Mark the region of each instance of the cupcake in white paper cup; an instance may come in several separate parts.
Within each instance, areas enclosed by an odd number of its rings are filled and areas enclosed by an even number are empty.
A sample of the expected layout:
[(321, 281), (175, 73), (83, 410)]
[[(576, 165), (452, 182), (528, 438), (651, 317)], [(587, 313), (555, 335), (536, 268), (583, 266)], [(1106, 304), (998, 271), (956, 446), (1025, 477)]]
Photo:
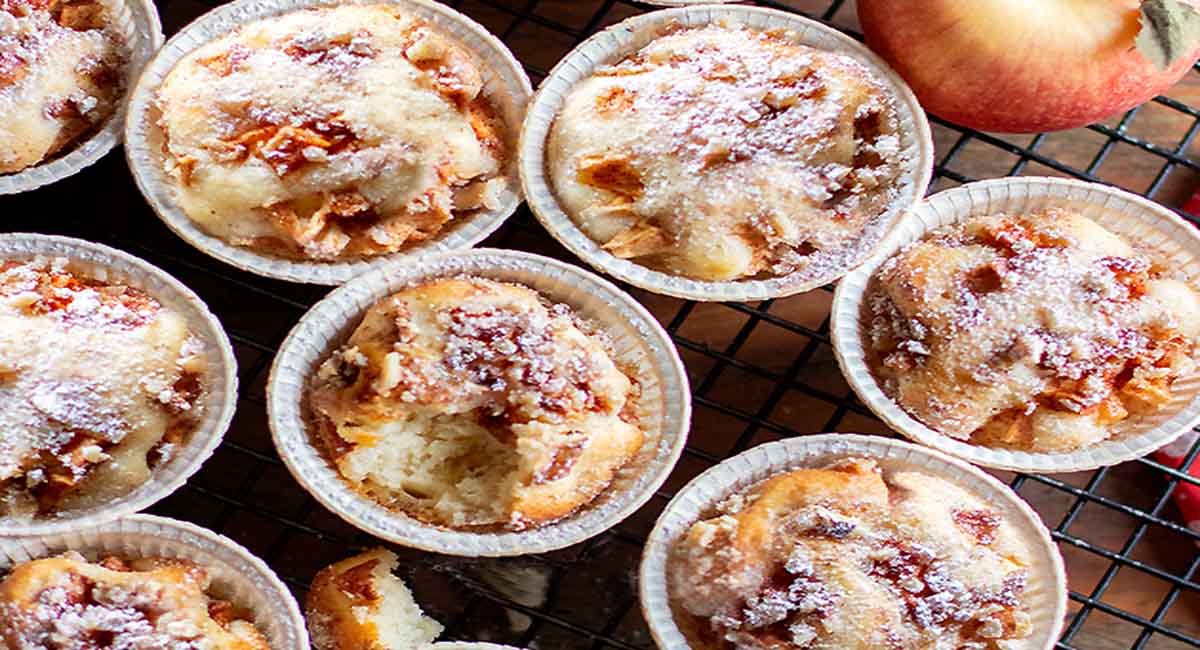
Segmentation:
[(862, 401), (894, 429), (912, 439), (985, 466), (1019, 471), (1062, 472), (1088, 470), (1138, 458), (1168, 443), (1200, 422), (1200, 374), (1196, 370), (1196, 344), (1200, 337), (1200, 236), (1194, 227), (1164, 207), (1130, 193), (1097, 184), (1050, 178), (1013, 178), (972, 183), (930, 196), (903, 220), (878, 255), (841, 281), (832, 307), (832, 339), (842, 370)]
[(226, 263), (267, 277), (319, 284), (340, 284), (390, 260), (413, 260), (432, 253), (472, 247), (496, 229), (520, 204), (515, 147), (531, 86), (522, 67), (498, 38), (459, 12), (431, 0), (239, 0), (212, 10), (173, 36), (149, 65), (134, 91), (125, 128), (127, 158), (139, 187), (163, 222), (190, 244)]
[[(198, 638), (223, 647), (268, 647), (272, 650), (308, 650), (309, 643), (298, 605), (287, 588), (266, 564), (232, 540), (185, 522), (149, 515), (135, 515), (86, 529), (33, 537), (0, 539), (0, 611), (14, 627), (5, 630), (7, 637), (40, 648), (51, 633), (59, 643), (84, 645), (100, 632), (118, 641), (161, 644), (152, 647), (190, 647)], [(165, 618), (169, 613), (172, 623), (163, 624), (143, 613), (150, 610)]]
[(268, 390), (268, 417), (279, 453), (300, 483), (331, 511), (377, 537), (412, 547), (462, 556), (500, 556), (545, 552), (574, 544), (608, 529), (640, 507), (664, 481), (682, 451), (690, 422), (690, 394), (683, 366), (666, 332), (641, 305), (606, 281), (571, 265), (524, 252), (483, 249), (433, 256), (417, 264), (392, 264), (353, 280), (313, 307), (286, 339), (272, 369)]
[(640, 569), (640, 599), (652, 636), (662, 650), (713, 647), (757, 648), (767, 643), (800, 647), (956, 647), (995, 644), (1023, 650), (1053, 649), (1066, 614), (1067, 588), (1063, 560), (1038, 515), (1009, 488), (976, 467), (934, 450), (887, 438), (850, 434), (822, 434), (763, 444), (710, 468), (681, 489), (667, 506), (647, 540)]
[(791, 295), (830, 283), (866, 259), (901, 215), (923, 196), (932, 174), (933, 147), (926, 116), (904, 81), (864, 46), (836, 30), (791, 13), (748, 6), (722, 5), (660, 10), (631, 18), (587, 39), (553, 69), (531, 101), (519, 144), (521, 180), (526, 201), (553, 237), (596, 269), (639, 287), (671, 296), (707, 301), (744, 301)]
[(223, 327), (194, 293), (165, 272), (129, 254), (101, 245), (64, 237), (29, 234), (0, 234), (0, 431), (0, 537), (56, 534), (94, 525), (145, 509), (182, 486), (218, 446), (233, 416), (237, 393), (236, 361)]
[(6, 79), (0, 83), (0, 112), (6, 119), (0, 127), (0, 195), (25, 192), (68, 177), (95, 163), (121, 142), (125, 100), (143, 66), (164, 41), (156, 6), (149, 0), (86, 0), (55, 10), (43, 3), (18, 0), (6, 4), (0, 29), (0, 49), (11, 55), (6, 61)]

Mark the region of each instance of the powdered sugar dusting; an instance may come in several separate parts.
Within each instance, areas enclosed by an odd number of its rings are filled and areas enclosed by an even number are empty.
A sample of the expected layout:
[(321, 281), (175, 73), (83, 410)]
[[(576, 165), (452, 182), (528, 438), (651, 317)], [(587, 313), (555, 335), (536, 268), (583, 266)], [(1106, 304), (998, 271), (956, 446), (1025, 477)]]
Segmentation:
[[(922, 473), (880, 471), (871, 460), (847, 459), (828, 467), (783, 473), (739, 493), (736, 512), (725, 511), (726, 498), (711, 517), (694, 524), (674, 550), (667, 569), (673, 602), (698, 619), (698, 645), (753, 650), (788, 648), (876, 647), (903, 650), (922, 648), (964, 648), (998, 650), (1031, 636), (1030, 616), (1023, 601), (1027, 580), (1025, 551), (1015, 551), (1013, 531), (994, 508), (960, 488)], [(972, 526), (960, 526), (962, 512), (969, 512)], [(987, 522), (987, 535), (979, 535), (978, 522)]]
[(138, 484), (146, 478), (147, 453), (157, 442), (179, 443), (198, 414), (193, 408), (203, 388), (197, 382), (205, 357), (181, 318), (141, 291), (117, 284), (108, 284), (72, 272), (66, 259), (0, 263), (0, 429), (6, 432), (0, 439), (0, 517), (51, 513), (57, 503), (71, 492), (95, 489), (101, 492), (120, 491), (116, 485), (96, 485), (83, 489), (85, 479), (96, 466), (114, 459), (126, 472), (108, 473), (110, 478)]
[[(1054, 209), (1039, 214), (984, 217), (937, 231), (904, 249), (880, 268), (866, 304), (875, 366), (889, 392), (926, 424), (958, 438), (973, 436), (979, 443), (1042, 450), (1075, 448), (1107, 437), (1107, 425), (1169, 402), (1171, 381), (1194, 370), (1196, 296), (1188, 287), (1168, 277), (1153, 260), (1077, 214)], [(952, 387), (936, 378), (950, 375), (960, 378)]]
[(580, 226), (612, 253), (669, 272), (707, 280), (829, 274), (864, 253), (860, 241), (872, 241), (892, 202), (899, 196), (901, 171), (908, 162), (901, 150), (896, 102), (867, 68), (850, 57), (796, 45), (788, 35), (715, 25), (666, 34), (619, 64), (602, 68), (572, 91), (554, 125), (550, 142), (551, 170), (559, 197)]
[(80, 556), (69, 554), (60, 557), (19, 564), (12, 572), (25, 580), (23, 585), (14, 576), (0, 583), (0, 613), (6, 625), (4, 637), (21, 649), (92, 650), (103, 647), (112, 650), (268, 650), (261, 636), (242, 627), (237, 635), (209, 615), (230, 609), (228, 602), (212, 601), (203, 593), (208, 586), (206, 573), (194, 565), (183, 565), (177, 560), (167, 560), (167, 567), (135, 572), (120, 559), (108, 557), (99, 565), (89, 563)]
[(90, 0), (0, 0), (0, 113), (6, 117), (0, 125), (0, 173), (18, 171), (53, 155), (99, 127), (114, 112), (123, 82), (124, 45), (114, 31), (107, 26), (108, 12), (101, 2)]
[(320, 366), (313, 390), (313, 406), (325, 425), (327, 450), (349, 481), (371, 482), (372, 496), (437, 523), (458, 527), (500, 524), (518, 531), (565, 515), (603, 491), (614, 475), (644, 444), (644, 435), (636, 424), (637, 389), (567, 306), (548, 304), (529, 288), (465, 276), (421, 283), (383, 299), (371, 309), (346, 345)]
[(392, 5), (313, 8), (251, 22), (185, 56), (166, 77), (156, 97), (166, 149), (165, 171), (174, 178), (180, 208), (208, 232), (236, 244), (287, 257), (326, 260), (391, 252), (435, 237), (453, 218), (494, 207), (504, 179), (505, 138), (495, 107), (483, 91), (481, 63), (440, 31)]

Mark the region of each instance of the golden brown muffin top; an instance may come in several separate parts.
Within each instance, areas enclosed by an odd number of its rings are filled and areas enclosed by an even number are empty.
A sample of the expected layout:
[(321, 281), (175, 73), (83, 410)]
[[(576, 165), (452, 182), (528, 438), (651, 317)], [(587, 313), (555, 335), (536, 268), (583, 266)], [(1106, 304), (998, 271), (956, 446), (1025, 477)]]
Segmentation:
[(897, 191), (904, 162), (899, 134), (900, 121), (894, 98), (870, 69), (850, 56), (797, 44), (794, 34), (718, 24), (670, 30), (620, 62), (600, 67), (570, 91), (552, 127), (547, 146), (548, 169), (558, 201), (581, 229), (610, 253), (660, 271), (701, 280), (720, 281), (805, 274), (814, 277), (849, 268), (851, 261), (870, 251)]
[(393, 252), (438, 235), (453, 219), (498, 206), (509, 187), (503, 176), (508, 146), (494, 98), (484, 86), (484, 63), (442, 29), (393, 5), (351, 5), (306, 9), (251, 22), (185, 56), (168, 74), (157, 94), (168, 172), (174, 177), (180, 208), (206, 231), (233, 243), (289, 258), (328, 260)]
[(1039, 212), (979, 217), (940, 229), (901, 250), (878, 269), (869, 288), (865, 314), (871, 362), (884, 387), (907, 411), (935, 430), (973, 443), (1043, 452), (1070, 451), (1110, 437), (1113, 427), (1132, 415), (1154, 412), (1172, 401), (1174, 380), (1194, 371), (1195, 342), (1200, 332), (1200, 298), (1152, 257), (1075, 211), (1053, 207)]
[(62, 258), (0, 262), (0, 430), (0, 516), (24, 517), (101, 503), (125, 494), (150, 478), (151, 466), (169, 458), (174, 446), (186, 441), (201, 414), (205, 352), (183, 316), (137, 288), (78, 272)]
[(916, 470), (884, 471), (872, 460), (848, 459), (825, 467), (784, 472), (721, 502), (712, 515), (693, 525), (674, 549), (668, 565), (671, 595), (683, 627), (701, 646), (745, 650), (805, 648), (813, 650), (963, 648), (998, 650), (1030, 635), (1030, 615), (1021, 597), (1029, 581), (1039, 578), (1028, 574), (1033, 552), (1025, 539), (998, 507), (945, 480)]
[[(345, 476), (387, 502), (421, 518), (449, 526), (501, 524), (519, 529), (561, 517), (595, 497), (641, 446), (645, 436), (636, 424), (636, 387), (605, 348), (602, 335), (564, 305), (550, 304), (529, 287), (468, 276), (427, 281), (386, 297), (370, 308), (348, 341), (319, 368), (311, 396), (325, 448)], [(491, 513), (442, 512), (448, 500), (440, 497), (448, 484), (473, 486), (462, 492)], [(443, 462), (392, 445), (407, 436), (421, 437), (430, 454), (446, 454)], [(383, 449), (393, 449), (392, 466), (378, 466)], [(437, 476), (411, 476), (419, 465)]]
[(59, 650), (90, 650), (97, 647), (154, 650), (270, 650), (266, 639), (234, 604), (208, 596), (211, 580), (205, 569), (186, 559), (155, 557), (128, 560), (110, 555), (93, 564), (73, 551), (60, 556), (18, 563), (0, 583), (0, 642), (0, 646), (12, 650), (49, 647)]

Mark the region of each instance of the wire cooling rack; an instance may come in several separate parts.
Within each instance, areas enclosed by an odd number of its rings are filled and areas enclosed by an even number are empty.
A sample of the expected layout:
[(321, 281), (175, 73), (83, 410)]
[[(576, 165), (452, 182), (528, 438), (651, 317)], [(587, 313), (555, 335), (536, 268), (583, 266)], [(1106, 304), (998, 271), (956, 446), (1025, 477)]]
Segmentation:
[[(426, 610), (446, 625), (444, 638), (486, 640), (545, 650), (568, 648), (639, 650), (653, 646), (637, 606), (633, 581), (644, 538), (667, 499), (689, 479), (724, 458), (765, 441), (827, 430), (890, 434), (855, 397), (841, 377), (831, 352), (828, 321), (829, 288), (786, 299), (744, 304), (698, 304), (631, 291), (663, 321), (681, 350), (694, 388), (695, 422), (690, 444), (672, 477), (648, 505), (614, 530), (571, 548), (545, 555), (499, 560), (467, 560), (399, 549), (406, 577)], [(234, 342), (240, 366), (239, 411), (223, 445), (189, 485), (152, 511), (189, 520), (230, 536), (269, 562), (301, 599), (313, 574), (325, 565), (378, 542), (322, 509), (292, 479), (272, 448), (265, 417), (264, 386), (271, 359), (290, 327), (327, 290), (266, 280), (223, 265), (191, 249), (164, 228), (139, 195), (118, 152), (75, 177), (29, 194), (0, 198), (0, 229), (72, 235), (124, 248), (172, 272), (199, 293), (223, 321)], [(1072, 605), (1059, 648), (1088, 650), (1200, 647), (1200, 585), (1196, 582), (1198, 534), (1183, 526), (1170, 496), (1178, 481), (1197, 481), (1148, 459), (1096, 471), (1050, 477), (997, 472), (1039, 510), (1067, 559)], [(933, 191), (984, 177), (1027, 174), (1066, 176), (1113, 183), (1179, 209), (1200, 183), (1200, 165), (1192, 148), (1200, 118), (1200, 75), (1194, 70), (1172, 93), (1107, 122), (1071, 132), (1014, 137), (973, 132), (933, 119), (938, 155)], [(506, 41), (526, 65), (535, 83), (573, 46), (594, 31), (651, 7), (623, 0), (462, 0), (448, 3), (474, 17)], [(523, 249), (572, 260), (523, 209), (486, 245)], [(853, 3), (845, 0), (799, 0), (758, 4), (801, 13), (856, 34)], [(217, 3), (201, 0), (161, 0), (159, 4), (168, 36)], [(1200, 454), (1200, 444), (1189, 451), (1187, 463)]]

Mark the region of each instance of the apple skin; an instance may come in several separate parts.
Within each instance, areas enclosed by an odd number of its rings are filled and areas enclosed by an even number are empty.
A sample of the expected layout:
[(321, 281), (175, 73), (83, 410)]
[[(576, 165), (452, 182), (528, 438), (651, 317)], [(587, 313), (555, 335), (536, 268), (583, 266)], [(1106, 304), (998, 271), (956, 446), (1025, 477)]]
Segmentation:
[[(950, 122), (984, 131), (1022, 133), (1069, 129), (1087, 125), (1132, 108), (1164, 91), (1184, 76), (1200, 55), (1200, 43), (1163, 71), (1136, 49), (1134, 40), (1140, 29), (1139, 0), (858, 0), (858, 13), (868, 45), (907, 81), (927, 111)], [(1184, 0), (1199, 9), (1200, 0)]]

